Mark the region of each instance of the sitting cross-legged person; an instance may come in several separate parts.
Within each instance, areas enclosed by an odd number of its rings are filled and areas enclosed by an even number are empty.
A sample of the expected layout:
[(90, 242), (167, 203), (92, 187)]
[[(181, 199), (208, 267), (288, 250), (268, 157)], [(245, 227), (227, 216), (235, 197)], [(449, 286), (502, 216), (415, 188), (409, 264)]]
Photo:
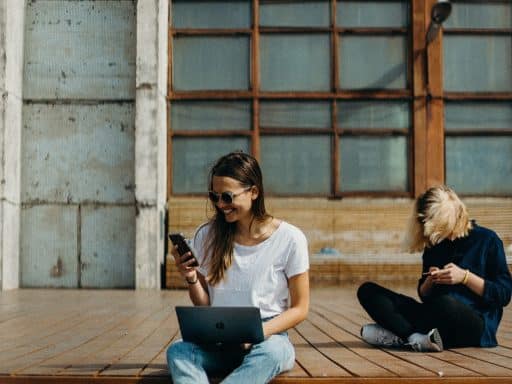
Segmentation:
[(469, 220), (466, 207), (451, 188), (444, 186), (430, 188), (417, 198), (409, 227), (407, 243), (411, 251), (423, 251), (423, 272), (418, 283), (418, 292), (421, 303), (410, 297), (395, 292), (372, 282), (366, 282), (359, 287), (357, 294), (360, 303), (376, 324), (365, 324), (361, 330), (361, 338), (372, 345), (388, 347), (402, 347), (421, 352), (440, 352), (444, 348), (467, 347), (492, 347), (497, 345), (496, 334), (504, 309), (511, 299), (512, 283), (510, 272), (507, 265), (502, 240), (491, 230), (480, 226)]

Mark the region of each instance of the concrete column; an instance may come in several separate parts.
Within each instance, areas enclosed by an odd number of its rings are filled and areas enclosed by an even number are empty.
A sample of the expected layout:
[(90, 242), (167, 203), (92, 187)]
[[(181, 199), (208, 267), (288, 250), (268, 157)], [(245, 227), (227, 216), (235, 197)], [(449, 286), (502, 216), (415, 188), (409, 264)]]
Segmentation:
[(21, 210), (20, 181), (22, 94), (24, 16), (25, 0), (0, 0), (0, 90), (1, 94), (0, 113), (0, 231), (0, 290), (19, 288), (20, 229), (20, 214)]
[(137, 289), (159, 289), (161, 285), (160, 273), (164, 258), (164, 222), (166, 207), (166, 178), (167, 160), (166, 149), (167, 128), (166, 117), (167, 67), (168, 0), (147, 0), (137, 2), (137, 58), (136, 81), (135, 150), (135, 173), (137, 213), (136, 223), (135, 284)]

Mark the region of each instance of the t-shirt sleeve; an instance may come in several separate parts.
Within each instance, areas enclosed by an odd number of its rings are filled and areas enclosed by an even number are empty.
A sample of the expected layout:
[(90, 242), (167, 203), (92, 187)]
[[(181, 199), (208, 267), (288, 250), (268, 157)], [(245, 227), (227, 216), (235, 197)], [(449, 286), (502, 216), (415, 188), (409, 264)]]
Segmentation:
[(292, 234), (290, 241), (290, 251), (286, 265), (284, 270), (287, 277), (289, 278), (302, 273), (306, 272), (309, 268), (309, 260), (308, 245), (307, 240), (305, 236), (300, 230), (296, 229)]

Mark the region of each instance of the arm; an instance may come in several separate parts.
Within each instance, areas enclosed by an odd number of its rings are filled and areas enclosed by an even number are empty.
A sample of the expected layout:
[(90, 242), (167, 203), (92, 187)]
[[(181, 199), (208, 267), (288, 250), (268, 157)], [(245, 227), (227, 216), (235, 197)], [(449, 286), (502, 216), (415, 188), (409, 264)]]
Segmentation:
[[(512, 282), (506, 261), (502, 243), (498, 238), (492, 238), (483, 256), (485, 257), (486, 265), (485, 276), (479, 276), (469, 269), (463, 269), (452, 263), (445, 265), (442, 270), (434, 271), (425, 281), (419, 290), (425, 286), (424, 290), (427, 290), (429, 284), (439, 284), (450, 285), (463, 284), (474, 293), (482, 297), (489, 305), (503, 307), (510, 301), (512, 288)], [(431, 279), (431, 283), (427, 282)]]
[(197, 267), (190, 266), (194, 261), (194, 259), (189, 259), (188, 261), (182, 262), (190, 257), (189, 252), (180, 257), (176, 247), (172, 247), (171, 252), (175, 260), (175, 264), (179, 272), (187, 282), (190, 299), (194, 305), (203, 305), (205, 306), (210, 305), (209, 297), (206, 280), (202, 274), (197, 271)]
[(434, 284), (440, 284), (451, 285), (462, 284), (479, 296), (483, 296), (484, 290), (484, 279), (473, 273), (468, 269), (463, 269), (453, 263), (449, 263), (443, 267), (443, 269), (432, 272), (432, 276), (429, 276)]
[(420, 298), (424, 298), (430, 294), (432, 289), (434, 285), (433, 277), (432, 275), (434, 272), (439, 270), (439, 268), (435, 267), (430, 267), (429, 269), (429, 273), (430, 273), (423, 281), (420, 285), (418, 291)]
[(290, 308), (279, 315), (263, 324), (263, 329), (265, 338), (269, 337), (270, 335), (282, 332), (293, 327), (305, 319), (307, 316), (309, 308), (309, 280), (308, 271), (291, 277), (288, 282), (290, 295)]
[(486, 273), (482, 298), (491, 306), (504, 307), (510, 302), (512, 289), (512, 278), (507, 264), (502, 241), (496, 237), (491, 242), (487, 253), (486, 264)]

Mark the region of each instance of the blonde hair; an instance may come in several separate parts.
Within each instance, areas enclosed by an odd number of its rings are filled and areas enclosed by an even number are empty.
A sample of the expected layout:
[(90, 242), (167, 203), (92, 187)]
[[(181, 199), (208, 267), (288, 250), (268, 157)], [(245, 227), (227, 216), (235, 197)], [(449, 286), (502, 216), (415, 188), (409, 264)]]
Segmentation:
[(453, 190), (443, 185), (430, 188), (416, 199), (414, 206), (413, 213), (410, 220), (406, 237), (406, 245), (409, 251), (414, 252), (423, 251), (425, 247), (430, 247), (435, 245), (446, 239), (451, 240), (467, 236), (472, 227), (467, 211), (466, 207)]

